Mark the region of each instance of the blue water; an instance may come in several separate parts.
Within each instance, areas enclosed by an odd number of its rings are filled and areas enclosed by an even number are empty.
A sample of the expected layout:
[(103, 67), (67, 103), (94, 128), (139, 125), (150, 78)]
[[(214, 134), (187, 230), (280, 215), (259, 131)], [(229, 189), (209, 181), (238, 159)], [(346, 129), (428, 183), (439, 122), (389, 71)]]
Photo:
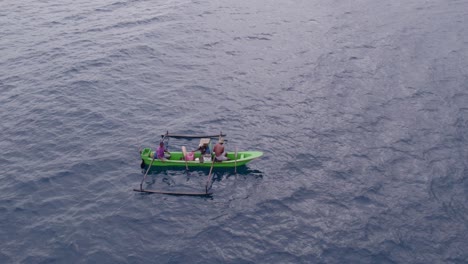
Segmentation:
[[(468, 0), (391, 1), (371, 0), (341, 1), (293, 0), (289, 1), (229, 0), (112, 0), (50, 1), (0, 0), (0, 263), (468, 263)], [(167, 131), (175, 133), (227, 133), (227, 150), (261, 150), (265, 156), (235, 173), (231, 170), (215, 170), (212, 185), (213, 196), (208, 198), (140, 194), (132, 191), (142, 180), (138, 148), (156, 146), (161, 134)], [(203, 191), (208, 174), (206, 170), (153, 171), (143, 185), (150, 189)], [(170, 140), (172, 151), (183, 145), (193, 149), (198, 142)]]

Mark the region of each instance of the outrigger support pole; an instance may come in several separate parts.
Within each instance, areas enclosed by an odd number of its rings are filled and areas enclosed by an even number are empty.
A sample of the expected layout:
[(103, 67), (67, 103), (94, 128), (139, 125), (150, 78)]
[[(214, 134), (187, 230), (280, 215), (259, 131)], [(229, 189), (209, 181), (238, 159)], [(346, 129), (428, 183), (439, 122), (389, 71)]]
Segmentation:
[[(143, 191), (142, 184), (143, 186), (143, 183), (146, 179), (146, 177), (156, 157), (156, 153), (154, 153), (154, 155), (149, 167), (148, 168), (140, 184), (140, 191)], [(164, 136), (160, 136), (162, 137), (161, 142), (163, 141), (168, 134), (168, 130)]]
[[(205, 191), (208, 195), (208, 185), (210, 184), (212, 176), (212, 172), (215, 160), (216, 160), (216, 153), (214, 156), (213, 153), (211, 154), (212, 156), (212, 162), (209, 173), (206, 184), (205, 189)], [(220, 140), (223, 134), (222, 135), (222, 131), (221, 130), (218, 138), (218, 140)]]
[(140, 191), (143, 191), (142, 184), (143, 186), (143, 183), (146, 179), (146, 177), (155, 159), (156, 155), (154, 155), (149, 167), (148, 168), (140, 184)]
[(209, 173), (206, 184), (205, 189), (205, 191), (208, 195), (208, 186), (211, 181), (212, 172), (214, 164), (216, 157), (217, 156), (214, 156), (212, 162)]

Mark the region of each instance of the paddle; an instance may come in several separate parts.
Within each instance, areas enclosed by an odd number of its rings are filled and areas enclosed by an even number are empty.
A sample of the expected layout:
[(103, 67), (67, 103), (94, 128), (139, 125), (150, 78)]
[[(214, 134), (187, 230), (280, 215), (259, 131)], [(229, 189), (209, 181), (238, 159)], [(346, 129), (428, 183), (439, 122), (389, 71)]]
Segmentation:
[(146, 177), (155, 159), (156, 155), (156, 152), (155, 155), (154, 155), (149, 167), (148, 168), (140, 184), (140, 188), (141, 192), (143, 190), (142, 187), (143, 182), (146, 180)]

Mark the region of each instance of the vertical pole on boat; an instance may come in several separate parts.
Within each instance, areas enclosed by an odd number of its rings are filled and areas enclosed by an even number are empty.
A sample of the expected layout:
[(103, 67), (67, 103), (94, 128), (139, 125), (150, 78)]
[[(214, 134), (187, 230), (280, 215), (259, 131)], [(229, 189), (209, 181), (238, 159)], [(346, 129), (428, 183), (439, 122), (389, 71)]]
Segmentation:
[(235, 174), (237, 174), (237, 154), (238, 150), (237, 149), (237, 145), (235, 148)]
[(214, 164), (215, 160), (215, 157), (212, 157), (213, 160), (212, 161), (211, 167), (209, 173), (206, 184), (205, 188), (205, 192), (207, 195), (208, 191), (208, 186), (211, 181), (211, 177)]
[(182, 151), (183, 157), (185, 161), (186, 171), (188, 172), (187, 156), (187, 154), (186, 147), (184, 146), (182, 146)]
[(153, 155), (153, 158), (150, 164), (150, 165), (147, 170), (140, 184), (140, 191), (144, 190), (143, 189), (142, 187), (143, 183), (146, 179), (146, 177), (155, 159), (156, 155), (156, 152), (154, 157)]

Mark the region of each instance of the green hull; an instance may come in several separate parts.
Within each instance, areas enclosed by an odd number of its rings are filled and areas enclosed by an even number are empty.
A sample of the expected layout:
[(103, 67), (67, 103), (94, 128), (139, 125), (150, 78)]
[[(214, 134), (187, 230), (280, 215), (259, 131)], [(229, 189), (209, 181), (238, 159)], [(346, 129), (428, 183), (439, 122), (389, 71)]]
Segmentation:
[[(219, 162), (214, 162), (213, 167), (218, 168), (231, 168), (242, 166), (253, 160), (262, 156), (264, 152), (254, 151), (238, 151), (237, 154), (237, 160), (235, 160), (235, 152), (227, 152), (227, 157), (231, 160)], [(183, 152), (171, 152), (171, 158), (164, 161), (157, 159), (155, 159), (152, 164), (152, 167), (186, 167), (186, 163), (188, 167), (202, 167), (210, 168), (212, 163), (210, 160), (205, 160), (203, 164), (199, 160), (191, 161), (187, 161), (183, 160)], [(154, 151), (149, 148), (145, 148), (141, 153), (141, 157), (146, 165), (150, 165), (152, 161), (151, 154), (154, 154)], [(195, 153), (195, 159), (199, 158), (200, 153)]]

